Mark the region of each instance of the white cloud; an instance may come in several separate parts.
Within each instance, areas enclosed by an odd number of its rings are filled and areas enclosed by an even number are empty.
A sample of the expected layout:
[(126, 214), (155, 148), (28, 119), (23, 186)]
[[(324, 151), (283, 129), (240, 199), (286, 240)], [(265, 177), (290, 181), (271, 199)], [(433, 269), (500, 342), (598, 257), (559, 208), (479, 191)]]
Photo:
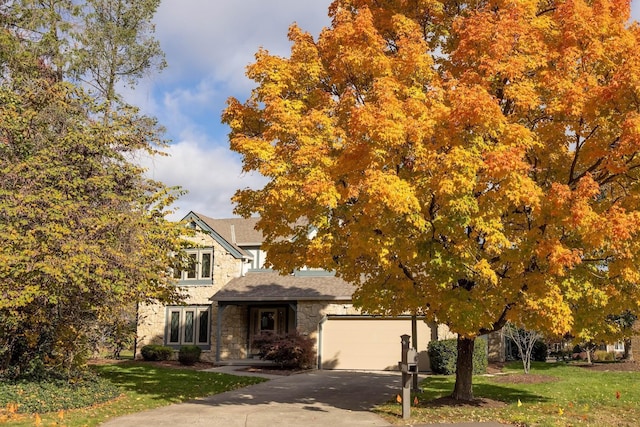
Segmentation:
[(147, 176), (152, 179), (163, 182), (166, 186), (179, 186), (189, 192), (180, 198), (176, 204), (179, 210), (171, 219), (179, 219), (192, 210), (214, 217), (221, 218), (232, 217), (232, 207), (230, 199), (238, 188), (260, 188), (266, 183), (266, 179), (258, 174), (243, 174), (241, 170), (241, 162), (229, 149), (199, 143), (195, 140), (185, 140), (170, 146), (164, 150), (169, 156), (144, 157), (140, 162), (147, 170)]
[(301, 1), (297, 0), (238, 0), (226, 2), (213, 2), (201, 0), (165, 0), (161, 4), (155, 17), (156, 34), (166, 55), (168, 66), (161, 74), (147, 77), (133, 90), (126, 93), (128, 101), (139, 106), (147, 114), (157, 117), (160, 123), (167, 128), (168, 136), (176, 141), (165, 150), (170, 156), (143, 159), (142, 163), (148, 170), (148, 176), (170, 186), (180, 186), (189, 192), (175, 203), (179, 210), (174, 219), (185, 216), (191, 209), (214, 217), (227, 217), (232, 215), (231, 197), (237, 189), (247, 187), (258, 188), (266, 182), (262, 176), (242, 174), (240, 157), (230, 151), (226, 137), (229, 129), (220, 123), (221, 112), (229, 95), (243, 100), (247, 98), (253, 84), (245, 76), (246, 66), (254, 61), (254, 55), (261, 46), (275, 54), (288, 55), (290, 43), (287, 38), (288, 27), (294, 22), (315, 36), (330, 22), (327, 14), (330, 0)]
[(289, 26), (296, 21), (299, 26), (317, 36), (321, 29), (329, 24), (328, 12), (329, 0), (302, 1), (298, 0), (239, 0), (223, 2), (213, 2), (198, 0), (163, 1), (155, 17), (157, 35), (166, 54), (169, 64), (169, 79), (209, 76), (215, 80), (227, 82), (236, 90), (246, 90), (248, 83), (244, 77), (245, 67), (253, 61), (253, 56), (261, 45), (276, 54), (288, 55), (289, 43), (286, 36)]

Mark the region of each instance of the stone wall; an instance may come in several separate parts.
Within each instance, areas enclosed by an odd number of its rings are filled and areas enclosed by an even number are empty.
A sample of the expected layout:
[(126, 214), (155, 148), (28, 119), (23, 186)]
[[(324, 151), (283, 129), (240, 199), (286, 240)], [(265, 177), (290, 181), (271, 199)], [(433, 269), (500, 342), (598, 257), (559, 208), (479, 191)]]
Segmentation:
[[(247, 358), (247, 338), (248, 328), (247, 321), (248, 317), (247, 312), (247, 306), (228, 305), (224, 309), (222, 317), (221, 342), (221, 352), (220, 354), (221, 360), (234, 359), (243, 359)], [(213, 333), (213, 341), (215, 344), (215, 337), (217, 325), (217, 316), (214, 320)], [(215, 362), (215, 345), (212, 349), (214, 358)]]
[[(241, 275), (243, 261), (235, 258), (231, 255), (209, 235), (204, 233), (197, 233), (188, 239), (196, 245), (213, 248), (213, 271), (211, 283), (207, 284), (192, 285), (187, 281), (181, 281), (177, 284), (185, 294), (184, 305), (212, 305), (210, 329), (211, 335), (211, 350), (204, 350), (201, 356), (202, 360), (215, 361), (217, 310), (217, 304), (212, 304), (211, 297), (232, 279)], [(166, 306), (162, 304), (141, 304), (139, 308), (138, 325), (138, 341), (136, 357), (140, 357), (140, 349), (146, 344), (164, 344), (164, 340), (167, 311)], [(243, 328), (244, 322), (236, 324), (233, 331), (225, 330), (223, 334), (223, 348), (228, 348), (224, 354), (229, 358), (242, 357), (246, 341), (246, 328), (233, 339), (225, 338)], [(225, 318), (223, 325), (235, 324), (235, 319), (231, 321), (225, 316), (239, 316), (234, 311), (233, 307), (229, 307), (224, 311)]]

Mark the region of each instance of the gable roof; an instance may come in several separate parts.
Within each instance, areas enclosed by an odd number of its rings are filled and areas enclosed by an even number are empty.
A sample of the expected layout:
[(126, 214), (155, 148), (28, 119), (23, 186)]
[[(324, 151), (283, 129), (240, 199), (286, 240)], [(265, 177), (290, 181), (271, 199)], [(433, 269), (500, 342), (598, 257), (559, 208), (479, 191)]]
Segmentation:
[(214, 219), (198, 213), (197, 215), (208, 225), (220, 234), (224, 239), (233, 244), (240, 246), (257, 246), (261, 245), (264, 239), (262, 233), (254, 227), (259, 219), (258, 217), (243, 218)]
[(213, 239), (223, 246), (230, 254), (236, 258), (253, 258), (252, 254), (245, 250), (242, 246), (259, 246), (263, 240), (262, 233), (254, 228), (258, 218), (239, 218), (223, 219), (217, 220), (195, 212), (191, 211), (181, 221), (194, 221), (198, 226), (211, 235)]
[(341, 279), (334, 276), (307, 276), (281, 275), (275, 272), (249, 272), (245, 276), (233, 279), (212, 297), (212, 300), (220, 302), (277, 301), (318, 300), (351, 300), (355, 287)]

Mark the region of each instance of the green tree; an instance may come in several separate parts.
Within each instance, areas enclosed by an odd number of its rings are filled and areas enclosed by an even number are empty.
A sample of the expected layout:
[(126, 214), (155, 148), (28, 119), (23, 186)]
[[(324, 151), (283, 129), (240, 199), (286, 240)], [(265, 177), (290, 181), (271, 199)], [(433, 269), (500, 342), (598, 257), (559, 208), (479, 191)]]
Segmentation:
[(627, 310), (638, 314), (640, 297), (640, 124), (638, 83), (640, 79), (639, 26), (629, 23), (628, 0), (384, 0), (334, 0), (330, 8), (331, 25), (315, 39), (294, 25), (290, 28), (291, 54), (287, 59), (259, 51), (247, 74), (257, 85), (246, 103), (231, 99), (222, 119), (231, 126), (230, 146), (243, 156), (245, 171), (258, 171), (271, 180), (262, 189), (236, 192), (237, 214), (261, 216), (258, 226), (266, 237), (267, 262), (283, 273), (302, 266), (328, 268), (356, 286), (354, 301), (368, 312), (384, 315), (416, 313), (449, 326), (459, 337), (454, 399), (472, 399), (472, 350), (477, 336), (501, 329), (509, 320), (551, 337), (606, 322), (606, 316)]
[[(69, 41), (70, 22), (63, 19), (78, 16), (80, 12), (68, 2), (38, 2), (22, 1), (2, 10), (2, 31), (0, 38), (0, 371), (11, 367), (20, 373), (37, 373), (44, 369), (67, 372), (81, 364), (90, 348), (89, 338), (95, 324), (111, 324), (129, 303), (154, 301), (175, 302), (181, 298), (170, 273), (170, 267), (181, 261), (182, 228), (164, 218), (179, 191), (145, 178), (142, 169), (130, 160), (133, 153), (144, 152), (154, 156), (163, 145), (162, 130), (153, 119), (140, 115), (135, 107), (120, 103), (113, 110), (109, 93), (86, 93), (75, 81), (68, 66), (75, 58), (63, 48)], [(40, 14), (48, 19), (34, 19)]]

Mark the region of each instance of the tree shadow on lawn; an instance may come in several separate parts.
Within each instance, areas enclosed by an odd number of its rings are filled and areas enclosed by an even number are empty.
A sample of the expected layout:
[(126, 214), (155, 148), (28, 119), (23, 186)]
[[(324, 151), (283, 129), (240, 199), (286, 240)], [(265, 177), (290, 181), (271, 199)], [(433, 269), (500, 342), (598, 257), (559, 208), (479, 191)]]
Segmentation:
[(176, 403), (195, 398), (235, 389), (264, 381), (255, 377), (238, 377), (221, 373), (202, 372), (188, 369), (160, 368), (144, 365), (144, 362), (129, 362), (117, 368), (106, 366), (94, 367), (98, 374), (124, 390), (147, 396), (152, 399)]
[(442, 404), (438, 403), (433, 403), (439, 406), (449, 406), (452, 404), (459, 404), (484, 407), (482, 400), (487, 399), (503, 402), (506, 404), (516, 403), (519, 399), (522, 402), (545, 402), (550, 400), (547, 397), (517, 388), (517, 383), (512, 387), (486, 382), (478, 383), (474, 383), (473, 389), (475, 400), (470, 402), (463, 402), (443, 398), (451, 395), (454, 385), (451, 378), (447, 377), (428, 377), (422, 384), (424, 391), (422, 394), (425, 404), (442, 400)]

